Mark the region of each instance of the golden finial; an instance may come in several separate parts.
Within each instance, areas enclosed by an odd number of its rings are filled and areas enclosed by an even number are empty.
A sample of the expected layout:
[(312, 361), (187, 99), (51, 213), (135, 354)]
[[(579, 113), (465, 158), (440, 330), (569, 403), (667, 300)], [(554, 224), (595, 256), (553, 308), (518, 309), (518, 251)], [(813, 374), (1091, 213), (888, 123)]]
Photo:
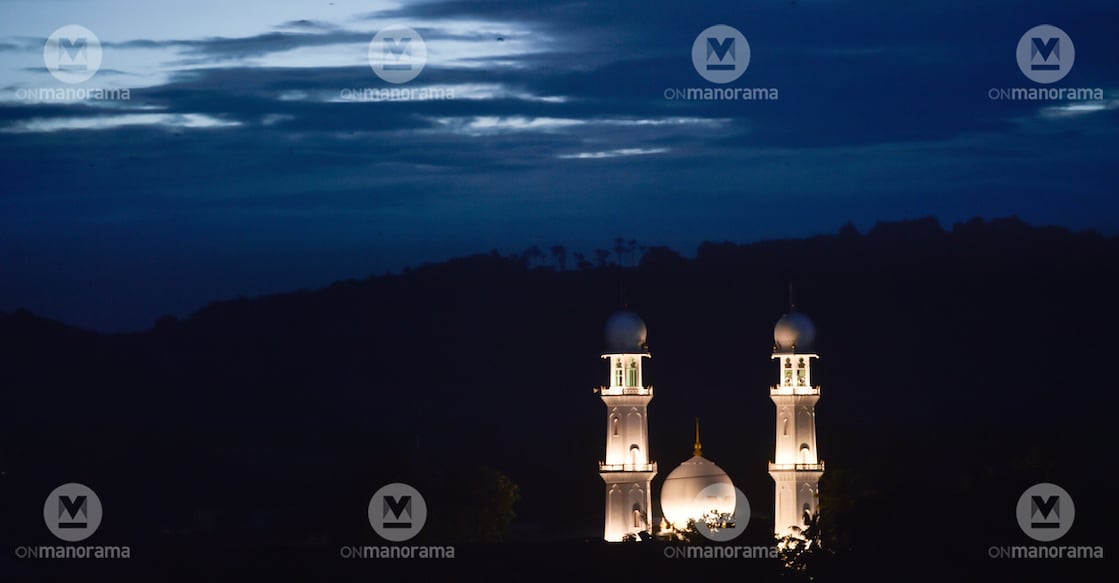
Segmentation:
[(702, 456), (702, 446), (700, 440), (699, 420), (697, 416), (695, 419), (695, 439), (694, 448), (693, 452), (695, 456)]

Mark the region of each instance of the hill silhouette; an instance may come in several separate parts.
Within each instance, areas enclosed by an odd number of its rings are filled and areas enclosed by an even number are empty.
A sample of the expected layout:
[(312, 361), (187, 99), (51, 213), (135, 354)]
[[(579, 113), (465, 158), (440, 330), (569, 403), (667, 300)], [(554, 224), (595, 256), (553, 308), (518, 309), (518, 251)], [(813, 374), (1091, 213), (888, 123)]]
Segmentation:
[[(690, 456), (693, 417), (702, 419), (704, 450), (752, 500), (751, 538), (764, 541), (772, 525), (773, 486), (765, 467), (773, 452), (773, 405), (767, 391), (777, 376), (770, 357), (773, 324), (789, 308), (788, 284), (793, 283), (797, 307), (815, 320), (819, 355), (813, 379), (822, 385), (817, 428), (821, 456), (829, 465), (820, 487), (829, 541), (856, 567), (903, 549), (928, 548), (980, 560), (990, 545), (1028, 543), (1012, 512), (1022, 490), (1040, 480), (1061, 483), (1081, 507), (1068, 544), (1099, 544), (1108, 524), (1098, 509), (1112, 502), (1089, 469), (1110, 459), (1108, 420), (1117, 401), (1109, 367), (1119, 313), (1119, 238), (1024, 224), (1015, 218), (961, 222), (946, 230), (932, 218), (879, 224), (864, 234), (848, 224), (836, 234), (744, 244), (704, 243), (692, 259), (660, 246), (638, 251), (632, 241), (591, 261), (531, 250), (519, 256), (477, 255), (307, 291), (215, 303), (182, 320), (166, 317), (145, 333), (108, 335), (83, 331), (21, 311), (0, 316), (0, 496), (4, 501), (4, 542), (44, 540), (40, 500), (59, 483), (76, 480), (94, 486), (115, 513), (98, 537), (191, 543), (374, 544), (364, 512), (371, 493), (389, 480), (413, 483), (447, 515), (461, 516), (480, 499), (516, 500), (513, 522), (423, 532), (431, 540), (477, 543), (497, 540), (577, 542), (601, 537), (603, 488), (595, 463), (603, 457), (604, 405), (591, 389), (606, 382), (601, 328), (622, 301), (646, 319), (652, 356), (644, 377), (658, 390), (650, 406), (651, 457), (660, 464), (653, 497), (670, 470)], [(464, 483), (478, 496), (460, 495)]]

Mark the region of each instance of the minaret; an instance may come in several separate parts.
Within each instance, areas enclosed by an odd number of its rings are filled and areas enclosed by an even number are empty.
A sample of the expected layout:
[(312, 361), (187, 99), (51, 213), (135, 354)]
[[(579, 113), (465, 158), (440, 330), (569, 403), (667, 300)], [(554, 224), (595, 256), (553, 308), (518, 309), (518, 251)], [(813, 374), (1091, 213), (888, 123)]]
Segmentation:
[(815, 514), (818, 501), (818, 482), (824, 470), (824, 463), (818, 458), (815, 425), (815, 406), (820, 394), (820, 387), (811, 385), (811, 360), (819, 357), (814, 350), (815, 329), (811, 321), (793, 308), (780, 319), (774, 329), (774, 347), (772, 356), (779, 364), (778, 384), (770, 388), (771, 397), (776, 407), (776, 439), (774, 460), (769, 463), (769, 472), (775, 483), (774, 533), (778, 537), (794, 534), (792, 527), (804, 527), (806, 514)]
[(609, 385), (600, 387), (599, 391), (607, 409), (606, 444), (606, 459), (599, 464), (600, 474), (605, 483), (606, 492), (604, 537), (607, 541), (620, 542), (626, 534), (650, 533), (651, 481), (657, 471), (656, 463), (649, 460), (648, 440), (647, 407), (653, 396), (653, 389), (642, 385), (642, 359), (650, 357), (646, 344), (646, 328), (644, 323), (634, 312), (622, 311), (611, 317), (606, 326), (607, 351), (601, 357), (609, 361)]

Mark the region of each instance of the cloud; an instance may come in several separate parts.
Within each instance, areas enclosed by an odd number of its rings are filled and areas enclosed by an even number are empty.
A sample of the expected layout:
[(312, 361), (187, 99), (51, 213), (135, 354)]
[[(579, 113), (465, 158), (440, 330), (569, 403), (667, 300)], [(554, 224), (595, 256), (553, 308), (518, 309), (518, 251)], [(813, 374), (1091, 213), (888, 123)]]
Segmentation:
[[(1119, 119), (1113, 88), (1102, 103), (993, 102), (988, 89), (1026, 84), (1013, 59), (1012, 47), (1042, 3), (1001, 1), (980, 5), (923, 1), (866, 5), (838, 1), (756, 2), (747, 9), (717, 3), (599, 2), (453, 1), (404, 4), (348, 20), (301, 9), (275, 17), (229, 4), (238, 31), (178, 28), (166, 39), (121, 15), (124, 31), (149, 30), (150, 39), (106, 35), (106, 83), (132, 83), (130, 100), (117, 102), (32, 102), (16, 99), (16, 90), (51, 82), (41, 65), (42, 39), (0, 38), (0, 65), (16, 73), (0, 96), (0, 157), (6, 180), (0, 196), (0, 243), (8, 249), (76, 251), (71, 240), (99, 241), (109, 231), (116, 237), (104, 260), (125, 265), (143, 248), (187, 249), (202, 240), (235, 262), (285, 248), (292, 273), (307, 273), (324, 260), (359, 266), (375, 244), (380, 267), (432, 259), (431, 251), (513, 249), (540, 242), (591, 241), (624, 233), (686, 248), (698, 239), (810, 234), (848, 220), (959, 213), (1016, 214), (1096, 226), (1112, 216), (1115, 178), (1112, 160)], [(751, 45), (751, 65), (733, 87), (779, 88), (778, 101), (668, 101), (666, 88), (711, 87), (694, 71), (689, 50), (698, 32), (719, 21), (740, 27)], [(1109, 49), (1116, 6), (1094, 0), (1063, 5), (1053, 13), (1077, 40), (1077, 63), (1064, 85), (1114, 87), (1119, 54)], [(367, 62), (370, 39), (380, 27), (400, 22), (417, 28), (429, 44), (429, 60), (416, 80), (399, 86), (380, 81)], [(794, 225), (786, 218), (793, 207), (802, 211)], [(12, 277), (43, 278), (29, 270)], [(414, 90), (444, 97), (417, 98)]]
[(668, 152), (669, 148), (622, 148), (613, 150), (590, 152), (581, 152), (573, 154), (562, 154), (556, 157), (562, 159), (598, 159), (613, 158), (627, 156), (639, 156), (664, 153)]
[(71, 117), (35, 118), (21, 121), (8, 127), (0, 128), (0, 133), (56, 132), (74, 130), (92, 130), (103, 131), (132, 126), (155, 126), (167, 128), (184, 128), (199, 129), (230, 128), (240, 126), (241, 122), (227, 121), (201, 114), (183, 114), (134, 113), (83, 117)]

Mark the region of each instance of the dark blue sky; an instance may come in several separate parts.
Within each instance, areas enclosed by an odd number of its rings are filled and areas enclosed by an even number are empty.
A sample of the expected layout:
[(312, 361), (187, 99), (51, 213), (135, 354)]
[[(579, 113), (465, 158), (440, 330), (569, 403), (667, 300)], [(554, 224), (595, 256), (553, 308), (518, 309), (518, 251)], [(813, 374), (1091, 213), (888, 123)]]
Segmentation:
[[(864, 230), (876, 221), (935, 215), (947, 224), (974, 216), (1019, 216), (1030, 222), (1119, 232), (1116, 159), (1119, 131), (1119, 5), (1112, 0), (1032, 1), (917, 1), (545, 2), (460, 0), (402, 3), (304, 1), (249, 3), (191, 0), (159, 1), (5, 1), (0, 29), (0, 156), (5, 181), (0, 200), (0, 310), (22, 308), (101, 331), (146, 329), (160, 314), (186, 315), (211, 300), (311, 287), (459, 255), (561, 243), (580, 251), (609, 247), (616, 235), (691, 253), (702, 240), (748, 241), (832, 232), (849, 219)], [(736, 27), (749, 42), (750, 61), (740, 78), (723, 86), (708, 82), (693, 67), (690, 50), (700, 32), (716, 23)], [(1040, 23), (1060, 27), (1075, 45), (1075, 62), (1061, 81), (1045, 86), (1025, 77), (1015, 58), (1020, 37)], [(369, 44), (376, 32), (407, 24), (426, 40), (427, 62), (417, 78), (397, 86), (386, 82), (369, 66)], [(73, 23), (89, 29), (101, 41), (102, 63), (90, 80), (69, 84), (52, 77), (43, 47), (54, 30)], [(668, 101), (666, 88), (776, 88), (777, 101)], [(992, 100), (992, 88), (1101, 88), (1104, 99)], [(388, 88), (453, 92), (453, 99), (380, 102), (348, 98), (353, 91)], [(58, 99), (54, 88), (129, 89), (129, 100)]]

